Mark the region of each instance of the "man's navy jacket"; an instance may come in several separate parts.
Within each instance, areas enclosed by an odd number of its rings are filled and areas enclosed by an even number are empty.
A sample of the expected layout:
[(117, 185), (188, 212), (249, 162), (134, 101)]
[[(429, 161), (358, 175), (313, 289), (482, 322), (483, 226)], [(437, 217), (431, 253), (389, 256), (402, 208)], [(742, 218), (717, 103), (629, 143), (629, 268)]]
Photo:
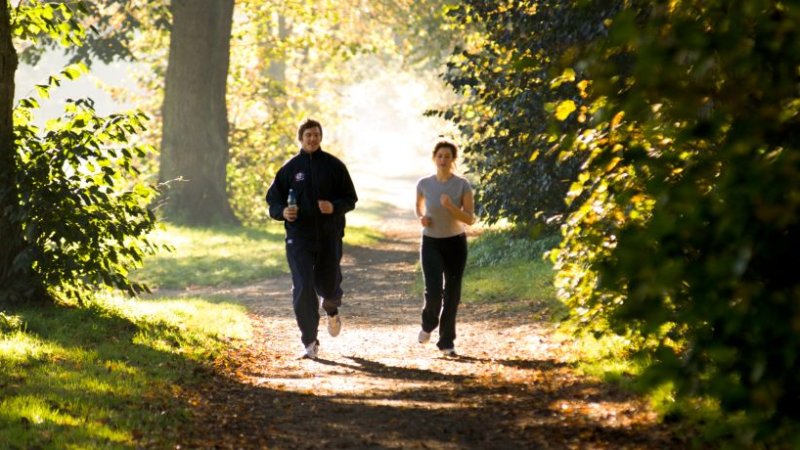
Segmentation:
[[(345, 213), (353, 210), (358, 199), (349, 173), (344, 163), (332, 155), (320, 149), (312, 153), (301, 151), (289, 160), (280, 168), (267, 192), (266, 198), (269, 208), (269, 215), (274, 219), (284, 221), (286, 233), (287, 240), (293, 239), (299, 243), (315, 244), (324, 239), (344, 237)], [(287, 197), (290, 188), (294, 190), (299, 210), (297, 219), (293, 222), (285, 221), (282, 210), (287, 206)], [(321, 214), (317, 203), (318, 199), (330, 201), (334, 207), (333, 214)]]

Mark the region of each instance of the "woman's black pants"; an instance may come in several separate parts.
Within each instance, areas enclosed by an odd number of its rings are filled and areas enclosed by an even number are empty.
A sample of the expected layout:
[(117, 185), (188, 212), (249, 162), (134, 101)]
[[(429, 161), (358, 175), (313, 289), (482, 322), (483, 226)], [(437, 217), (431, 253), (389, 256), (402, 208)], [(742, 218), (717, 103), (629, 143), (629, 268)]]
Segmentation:
[(439, 339), (436, 346), (441, 349), (447, 349), (454, 348), (454, 341), (456, 337), (456, 316), (461, 297), (462, 282), (467, 256), (467, 236), (463, 233), (456, 236), (445, 238), (422, 237), (420, 255), (425, 287), (424, 296), (425, 301), (422, 313), (422, 329), (427, 332), (431, 332), (439, 326)]

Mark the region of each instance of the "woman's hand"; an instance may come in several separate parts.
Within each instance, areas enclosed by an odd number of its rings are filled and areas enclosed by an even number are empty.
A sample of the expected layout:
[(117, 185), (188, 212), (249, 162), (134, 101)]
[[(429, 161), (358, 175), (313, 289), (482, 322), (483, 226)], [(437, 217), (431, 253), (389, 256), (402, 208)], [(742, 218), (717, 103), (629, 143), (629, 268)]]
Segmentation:
[(442, 194), (440, 197), (440, 203), (455, 219), (469, 225), (473, 224), (475, 222), (474, 209), (474, 199), (471, 191), (467, 191), (461, 199), (460, 202), (464, 205), (460, 207), (455, 205), (447, 194)]
[(420, 224), (424, 227), (428, 227), (432, 225), (432, 219), (428, 216), (419, 216)]
[(453, 208), (454, 206), (451, 200), (449, 195), (443, 193), (440, 197), (440, 204), (444, 207), (449, 210)]

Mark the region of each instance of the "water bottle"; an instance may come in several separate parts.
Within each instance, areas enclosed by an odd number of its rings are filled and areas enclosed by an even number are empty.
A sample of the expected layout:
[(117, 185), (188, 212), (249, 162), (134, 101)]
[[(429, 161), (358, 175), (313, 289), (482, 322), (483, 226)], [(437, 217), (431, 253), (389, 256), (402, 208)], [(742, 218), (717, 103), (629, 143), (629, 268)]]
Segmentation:
[(290, 188), (288, 193), (287, 202), (287, 206), (291, 208), (297, 208), (297, 202), (296, 195), (293, 189)]

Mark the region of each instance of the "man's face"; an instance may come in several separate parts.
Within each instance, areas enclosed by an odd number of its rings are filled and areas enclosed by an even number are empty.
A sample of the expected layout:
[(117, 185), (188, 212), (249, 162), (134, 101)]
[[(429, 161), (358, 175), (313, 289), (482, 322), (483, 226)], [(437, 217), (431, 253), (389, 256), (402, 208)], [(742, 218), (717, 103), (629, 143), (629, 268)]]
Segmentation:
[(320, 128), (316, 127), (312, 127), (304, 130), (301, 137), (301, 143), (303, 150), (309, 153), (314, 152), (320, 148), (320, 144), (322, 139), (322, 132)]

